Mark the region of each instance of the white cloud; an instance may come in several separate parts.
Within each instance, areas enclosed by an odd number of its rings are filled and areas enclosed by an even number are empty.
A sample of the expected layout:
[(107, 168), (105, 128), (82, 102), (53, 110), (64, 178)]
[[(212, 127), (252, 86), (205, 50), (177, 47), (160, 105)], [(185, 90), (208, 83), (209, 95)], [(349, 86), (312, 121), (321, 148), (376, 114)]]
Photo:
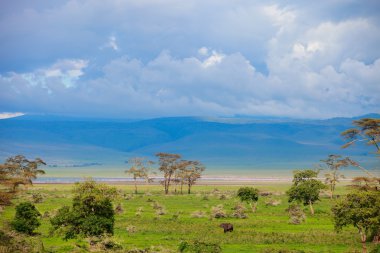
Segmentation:
[(109, 48), (113, 49), (115, 51), (119, 51), (119, 47), (116, 41), (116, 37), (114, 36), (110, 36), (108, 39), (107, 43), (100, 47), (100, 49)]
[(24, 113), (17, 112), (13, 113), (3, 112), (4, 113), (0, 113), (0, 120), (3, 119), (5, 119), (17, 117), (25, 115)]
[(208, 48), (204, 47), (202, 47), (198, 49), (198, 54), (201, 56), (208, 56), (209, 52)]
[(350, 116), (379, 110), (380, 52), (380, 20), (372, 2), (321, 1), (305, 4), (301, 1), (263, 3), (258, 1), (241, 1), (213, 0), (202, 2), (190, 0), (185, 3), (172, 0), (148, 1), (92, 1), (64, 1), (58, 4), (18, 6), (3, 13), (0, 24), (0, 53), (4, 59), (0, 65), (0, 107), (4, 111), (27, 111), (84, 114), (114, 115), (127, 117), (134, 116), (264, 114), (299, 117)]
[(206, 68), (209, 67), (213, 66), (222, 62), (222, 60), (226, 56), (220, 53), (216, 53), (218, 52), (213, 51), (211, 56), (206, 59), (203, 63), (202, 66)]
[[(318, 71), (300, 71), (299, 66), (288, 65), (276, 73), (266, 76), (256, 71), (254, 66), (241, 54), (222, 54), (214, 52), (204, 60), (194, 56), (183, 58), (175, 58), (169, 52), (164, 52), (154, 59), (146, 63), (127, 57), (118, 58), (105, 65), (100, 77), (77, 81), (76, 85), (67, 89), (67, 85), (62, 85), (61, 74), (55, 74), (51, 77), (46, 77), (46, 71), (38, 70), (34, 73), (15, 74), (0, 78), (0, 90), (2, 94), (8, 94), (0, 105), (9, 104), (28, 104), (32, 110), (62, 113), (75, 112), (88, 115), (100, 115), (123, 116), (127, 117), (171, 115), (232, 115), (236, 114), (285, 116), (311, 118), (321, 118), (339, 116), (348, 116), (361, 114), (379, 109), (380, 91), (377, 82), (380, 78), (380, 59), (371, 64), (367, 64), (354, 60), (347, 60), (337, 68), (330, 65)], [(26, 76), (34, 76), (34, 80), (41, 78), (40, 73), (43, 73), (43, 82), (32, 83)], [(49, 71), (65, 64), (55, 62)], [(83, 63), (74, 65), (81, 68), (87, 65)], [(67, 73), (67, 69), (60, 67), (61, 72)], [(57, 75), (61, 80), (57, 84)], [(23, 91), (17, 94), (14, 90)]]

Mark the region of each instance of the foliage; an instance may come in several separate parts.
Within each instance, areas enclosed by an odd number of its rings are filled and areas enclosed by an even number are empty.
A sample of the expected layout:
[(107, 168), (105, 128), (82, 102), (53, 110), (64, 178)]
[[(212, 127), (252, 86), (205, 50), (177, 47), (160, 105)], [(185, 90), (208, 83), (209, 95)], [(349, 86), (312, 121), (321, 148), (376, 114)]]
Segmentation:
[(217, 253), (222, 252), (220, 245), (216, 243), (209, 243), (196, 240), (192, 242), (182, 241), (179, 246), (178, 250), (182, 253), (188, 252), (195, 253)]
[(116, 241), (112, 238), (108, 236), (98, 236), (94, 237), (90, 237), (88, 240), (91, 247), (91, 251), (102, 252), (110, 251), (121, 250), (123, 247)]
[(45, 252), (43, 243), (42, 243), (41, 239), (35, 236), (31, 237), (22, 233), (13, 232), (15, 231), (0, 230), (0, 252), (3, 253), (36, 253)]
[(376, 191), (357, 191), (347, 195), (344, 199), (340, 200), (333, 206), (332, 210), (334, 219), (335, 227), (336, 231), (341, 231), (343, 227), (351, 225), (358, 229), (359, 233), (360, 233), (362, 242), (365, 243), (368, 235), (373, 232), (377, 233), (380, 228), (380, 193)]
[(32, 179), (36, 179), (38, 174), (45, 174), (44, 170), (39, 169), (39, 165), (45, 165), (45, 162), (39, 158), (37, 158), (34, 160), (29, 160), (20, 154), (16, 156), (7, 158), (5, 163), (0, 165), (0, 205), (9, 205), (11, 202), (11, 200), (15, 194), (18, 186), (21, 185), (32, 185)]
[(353, 121), (355, 128), (348, 129), (340, 134), (348, 141), (343, 147), (345, 148), (354, 144), (360, 141), (366, 141), (368, 145), (374, 145), (377, 153), (380, 154), (380, 149), (379, 145), (380, 141), (380, 119), (368, 118)]
[(127, 170), (124, 173), (131, 174), (134, 180), (135, 192), (137, 195), (137, 179), (143, 179), (147, 182), (149, 183), (153, 181), (153, 179), (149, 177), (149, 172), (150, 174), (151, 166), (155, 163), (145, 158), (136, 157), (131, 159), (127, 162), (132, 166)]
[[(256, 202), (258, 201), (259, 197), (259, 190), (255, 188), (251, 187), (242, 187), (238, 189), (237, 195), (240, 199), (242, 202), (246, 202), (250, 205), (253, 212), (257, 211), (256, 210)], [(252, 203), (254, 203), (253, 207), (252, 204)]]
[(299, 205), (292, 202), (286, 210), (289, 214), (290, 218), (289, 222), (290, 224), (294, 224), (296, 225), (300, 224), (304, 222), (306, 217), (303, 211)]
[(163, 172), (164, 174), (164, 178), (163, 182), (162, 182), (164, 186), (165, 194), (168, 194), (169, 192), (170, 183), (174, 174), (178, 168), (179, 166), (179, 162), (178, 160), (182, 157), (178, 154), (160, 153), (155, 154), (159, 159), (159, 171)]
[(325, 188), (325, 185), (321, 182), (319, 180), (315, 179), (318, 175), (318, 171), (310, 170), (295, 170), (294, 173), (293, 186), (286, 192), (289, 197), (288, 202), (294, 201), (303, 203), (305, 205), (309, 205), (311, 214), (314, 215), (314, 210), (312, 205), (319, 200), (319, 195), (321, 190)]
[(215, 206), (211, 208), (211, 217), (214, 218), (226, 218), (227, 216), (227, 214), (225, 210), (224, 209), (223, 205), (220, 204), (220, 205)]
[(242, 202), (248, 202), (246, 203), (253, 202), (257, 202), (259, 197), (259, 193), (258, 189), (251, 187), (242, 187), (241, 189), (240, 187), (237, 193), (238, 198), (239, 197)]
[(234, 208), (234, 212), (232, 213), (232, 217), (244, 219), (248, 218), (248, 217), (245, 212), (246, 210), (246, 208), (241, 203), (237, 203), (239, 204), (236, 204)]
[(206, 169), (205, 168), (199, 161), (181, 161), (179, 164), (179, 170), (178, 177), (180, 181), (181, 185), (181, 194), (182, 192), (182, 185), (185, 184), (188, 186), (188, 194), (192, 193), (191, 192), (191, 188), (201, 176), (202, 172)]
[(343, 159), (339, 159), (342, 157), (338, 155), (330, 154), (327, 159), (323, 160), (321, 160), (326, 166), (329, 171), (329, 172), (325, 174), (325, 184), (329, 186), (330, 193), (330, 197), (332, 200), (336, 185), (339, 181), (340, 178), (344, 178), (344, 175), (338, 170), (342, 167), (346, 167), (350, 165), (350, 159), (347, 157)]
[(36, 228), (40, 226), (41, 222), (40, 224), (39, 218), (41, 215), (40, 213), (32, 203), (28, 202), (22, 202), (16, 206), (16, 213), (14, 218), (11, 224), (13, 228), (14, 229), (19, 232), (31, 235)]
[(117, 193), (115, 188), (112, 188), (102, 184), (99, 184), (92, 180), (89, 180), (82, 183), (77, 183), (73, 191), (74, 193), (72, 208), (65, 206), (58, 210), (58, 214), (51, 219), (54, 230), (63, 229), (65, 235), (64, 239), (75, 238), (77, 234), (82, 234), (85, 236), (98, 236), (104, 234), (104, 233), (113, 234), (114, 222), (114, 217), (115, 213), (112, 204), (113, 196)]
[(380, 191), (380, 178), (378, 177), (356, 177), (352, 179), (352, 185), (350, 185), (352, 188), (360, 190), (366, 190)]
[(47, 165), (42, 159), (38, 158), (34, 160), (30, 160), (26, 159), (24, 155), (18, 155), (16, 156), (7, 158), (6, 162), (0, 165), (0, 184), (7, 185), (11, 187), (12, 191), (15, 191), (18, 185), (32, 185), (32, 179), (36, 179), (38, 174), (45, 174), (45, 171), (38, 168), (41, 165)]

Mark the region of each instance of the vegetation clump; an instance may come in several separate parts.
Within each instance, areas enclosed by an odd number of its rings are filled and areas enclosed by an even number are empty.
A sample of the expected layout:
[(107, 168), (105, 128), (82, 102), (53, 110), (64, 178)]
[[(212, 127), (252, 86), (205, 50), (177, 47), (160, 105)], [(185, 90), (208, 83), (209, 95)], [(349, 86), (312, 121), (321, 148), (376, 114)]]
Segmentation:
[(293, 203), (289, 205), (289, 206), (286, 210), (289, 214), (290, 218), (289, 223), (290, 224), (298, 225), (304, 222), (306, 217), (305, 214), (300, 206), (300, 205)]
[(38, 158), (34, 160), (28, 160), (25, 156), (21, 155), (11, 157), (7, 158), (5, 164), (0, 164), (0, 205), (9, 205), (12, 199), (16, 193), (20, 185), (28, 186), (33, 184), (32, 180), (37, 178), (37, 175), (41, 174), (45, 174), (45, 171), (39, 168), (42, 165), (47, 165), (42, 159)]
[(243, 187), (238, 190), (237, 195), (240, 199), (243, 202), (247, 202), (250, 206), (252, 210), (252, 212), (255, 212), (257, 208), (257, 202), (259, 198), (259, 193), (258, 189), (251, 187)]
[(211, 217), (214, 218), (226, 218), (227, 216), (227, 214), (222, 204), (215, 206), (211, 208)]
[(334, 219), (335, 227), (336, 231), (341, 231), (343, 227), (347, 226), (352, 225), (358, 230), (364, 250), (366, 249), (366, 244), (367, 239), (370, 235), (375, 236), (379, 236), (380, 230), (380, 191), (363, 191), (356, 191), (347, 195), (344, 199), (339, 200), (333, 207), (332, 210)]
[(39, 219), (41, 215), (40, 213), (32, 203), (28, 202), (23, 202), (16, 206), (16, 213), (13, 221), (11, 222), (12, 228), (18, 232), (24, 233), (30, 235), (32, 235), (34, 230), (39, 227), (41, 223)]
[(50, 220), (54, 230), (63, 229), (65, 239), (74, 238), (78, 235), (81, 234), (85, 236), (98, 236), (105, 233), (109, 234), (113, 234), (115, 212), (113, 208), (111, 199), (116, 193), (116, 189), (102, 184), (99, 184), (92, 180), (88, 180), (82, 183), (77, 183), (73, 192), (74, 196), (72, 208), (65, 206), (58, 210), (58, 213)]
[(234, 211), (231, 216), (237, 218), (244, 219), (248, 218), (247, 214), (244, 212), (246, 212), (246, 208), (241, 203), (237, 203), (239, 204), (236, 204), (234, 208), (233, 207)]
[(320, 181), (316, 179), (318, 175), (318, 171), (310, 170), (295, 170), (294, 173), (293, 186), (286, 192), (289, 197), (288, 202), (295, 201), (299, 203), (303, 203), (305, 206), (309, 204), (310, 212), (314, 216), (314, 211), (313, 204), (321, 199), (319, 199), (320, 190), (325, 189), (325, 185)]
[(189, 253), (218, 253), (222, 252), (221, 247), (220, 245), (216, 243), (212, 243), (204, 242), (197, 240), (196, 240), (192, 242), (184, 241), (181, 242), (178, 248), (179, 252), (184, 253), (188, 252)]

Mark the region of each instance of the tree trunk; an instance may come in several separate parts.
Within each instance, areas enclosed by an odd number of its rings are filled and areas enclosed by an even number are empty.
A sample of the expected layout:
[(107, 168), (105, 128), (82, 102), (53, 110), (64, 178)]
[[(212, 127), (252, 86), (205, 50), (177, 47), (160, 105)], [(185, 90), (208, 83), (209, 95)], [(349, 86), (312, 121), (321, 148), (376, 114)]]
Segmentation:
[(253, 213), (256, 212), (257, 208), (257, 204), (255, 201), (252, 205), (251, 201), (249, 204)]
[(360, 231), (361, 240), (362, 244), (362, 251), (363, 253), (367, 253), (366, 242), (366, 236), (365, 232)]
[(165, 190), (165, 194), (168, 194), (168, 180), (166, 179), (164, 183)]
[(165, 190), (165, 194), (168, 194), (169, 192), (170, 181), (171, 179), (172, 174), (169, 174), (169, 175), (166, 181)]
[(191, 192), (191, 184), (188, 184), (188, 194), (192, 193)]
[(309, 200), (309, 204), (311, 215), (314, 215), (314, 210), (312, 204), (311, 200), (310, 202)]
[(135, 194), (137, 194), (137, 180), (135, 178), (134, 182), (135, 190)]

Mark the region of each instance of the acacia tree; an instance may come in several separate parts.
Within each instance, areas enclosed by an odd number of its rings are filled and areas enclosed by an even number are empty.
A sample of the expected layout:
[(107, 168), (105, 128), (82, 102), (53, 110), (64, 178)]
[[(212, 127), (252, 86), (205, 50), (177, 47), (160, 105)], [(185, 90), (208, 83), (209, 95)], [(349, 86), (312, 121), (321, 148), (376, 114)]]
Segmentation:
[(344, 199), (340, 200), (334, 205), (332, 209), (336, 231), (341, 231), (343, 227), (351, 225), (358, 229), (360, 236), (363, 248), (363, 252), (366, 252), (366, 244), (367, 238), (370, 234), (375, 235), (379, 233), (380, 225), (380, 196), (379, 192), (373, 191), (356, 191), (347, 195)]
[(314, 212), (313, 205), (314, 203), (319, 200), (319, 195), (321, 190), (325, 188), (325, 185), (320, 181), (316, 179), (318, 175), (319, 171), (309, 170), (295, 170), (294, 173), (293, 184), (291, 188), (286, 192), (289, 197), (288, 202), (292, 202), (294, 201), (303, 203), (304, 206), (309, 205), (310, 211), (313, 216)]
[(250, 205), (252, 212), (255, 212), (257, 207), (257, 202), (259, 197), (259, 193), (258, 189), (251, 187), (243, 187), (238, 189), (237, 195), (240, 199), (242, 202), (246, 202)]
[(32, 179), (36, 179), (38, 174), (45, 174), (45, 171), (39, 168), (40, 165), (45, 165), (45, 162), (39, 158), (37, 158), (34, 160), (27, 160), (23, 155), (18, 155), (13, 157), (9, 157), (4, 164), (0, 164), (0, 185), (2, 186), (0, 190), (0, 204), (10, 204), (11, 199), (15, 195), (18, 185), (32, 185)]
[(129, 169), (125, 171), (125, 173), (130, 174), (131, 174), (134, 180), (135, 194), (137, 194), (137, 179), (144, 179), (147, 183), (152, 182), (152, 178), (149, 177), (149, 173), (154, 162), (150, 161), (145, 158), (137, 157), (129, 159), (127, 163), (131, 165)]
[(22, 155), (18, 155), (16, 156), (7, 158), (6, 162), (0, 167), (2, 178), (2, 183), (10, 186), (13, 192), (15, 192), (18, 185), (32, 185), (32, 179), (36, 179), (38, 174), (45, 174), (45, 171), (39, 168), (40, 165), (47, 165), (42, 159), (38, 158), (34, 160), (29, 160)]
[(203, 171), (205, 170), (205, 167), (198, 161), (181, 161), (179, 165), (179, 175), (181, 186), (181, 195), (182, 193), (182, 187), (185, 183), (188, 187), (188, 194), (192, 193), (191, 192), (191, 188), (201, 176)]
[[(352, 121), (355, 127), (347, 130), (341, 133), (341, 134), (348, 142), (341, 147), (346, 148), (351, 146), (358, 142), (366, 142), (367, 145), (374, 146), (377, 154), (380, 159), (380, 145), (379, 147), (380, 139), (380, 119), (368, 118)], [(358, 163), (350, 159), (350, 165), (358, 168), (365, 172), (368, 176), (368, 180), (375, 184), (375, 189), (380, 189), (380, 178), (377, 177), (365, 168)], [(361, 178), (356, 178), (358, 182), (362, 181), (363, 177), (359, 177)]]
[(174, 174), (179, 167), (179, 159), (182, 157), (178, 154), (162, 153), (157, 153), (156, 155), (159, 159), (159, 171), (163, 172), (164, 176), (162, 183), (164, 186), (165, 194), (168, 194), (169, 192), (170, 183)]
[(340, 134), (349, 142), (343, 145), (343, 148), (349, 147), (357, 142), (365, 141), (368, 145), (372, 145), (376, 148), (376, 152), (380, 155), (380, 145), (379, 147), (380, 139), (380, 119), (368, 118), (364, 118), (362, 119), (353, 121), (353, 124), (357, 127), (346, 130)]
[(340, 159), (341, 157), (342, 156), (338, 155), (330, 154), (327, 159), (321, 161), (325, 163), (327, 168), (329, 172), (325, 174), (325, 184), (327, 184), (329, 188), (330, 192), (330, 197), (332, 200), (336, 185), (339, 181), (340, 178), (344, 178), (344, 175), (339, 171), (341, 167), (346, 167), (350, 165), (350, 161), (348, 157), (344, 158), (345, 159)]

